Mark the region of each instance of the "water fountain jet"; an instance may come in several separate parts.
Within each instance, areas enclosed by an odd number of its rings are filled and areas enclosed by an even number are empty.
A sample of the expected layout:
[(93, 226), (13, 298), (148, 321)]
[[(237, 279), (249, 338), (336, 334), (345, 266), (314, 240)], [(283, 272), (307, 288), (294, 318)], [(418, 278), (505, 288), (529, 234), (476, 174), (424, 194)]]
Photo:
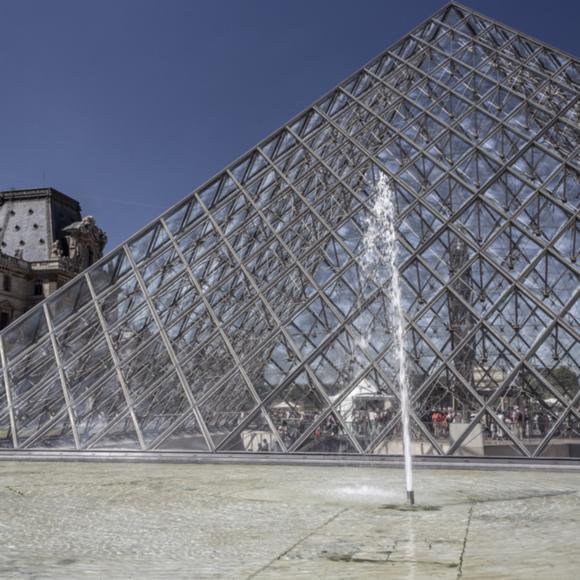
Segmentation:
[(364, 252), (362, 275), (364, 280), (373, 281), (378, 287), (386, 281), (378, 279), (386, 272), (390, 275), (389, 293), (394, 346), (397, 356), (403, 440), (407, 504), (414, 505), (412, 462), (410, 428), (410, 412), (409, 387), (405, 346), (403, 309), (402, 305), (400, 277), (397, 264), (398, 255), (395, 198), (387, 177), (381, 173), (374, 184), (376, 196), (371, 215), (366, 222), (367, 228), (363, 238)]

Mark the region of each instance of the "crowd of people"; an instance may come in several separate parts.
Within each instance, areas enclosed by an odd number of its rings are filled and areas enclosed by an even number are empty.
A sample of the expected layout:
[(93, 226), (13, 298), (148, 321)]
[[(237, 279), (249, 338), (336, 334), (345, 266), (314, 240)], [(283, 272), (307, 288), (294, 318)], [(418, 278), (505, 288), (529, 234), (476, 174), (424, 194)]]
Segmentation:
[(283, 441), (287, 448), (291, 446), (293, 442), (297, 440), (312, 423), (317, 418), (317, 414), (312, 411), (304, 411), (296, 409), (284, 408), (278, 408), (270, 411), (270, 416), (272, 417), (273, 423), (277, 426), (277, 430), (281, 440)]
[[(488, 440), (500, 441), (509, 440), (508, 432), (521, 440), (544, 437), (554, 425), (554, 418), (544, 410), (530, 412), (527, 408), (514, 405), (496, 411), (497, 422), (488, 413), (484, 413), (481, 420), (483, 436)], [(352, 432), (361, 442), (365, 440), (370, 443), (391, 422), (395, 412), (392, 408), (369, 407), (351, 409), (344, 421)], [(288, 449), (321, 415), (315, 411), (307, 411), (296, 408), (283, 407), (271, 410), (272, 421), (277, 428), (279, 437)], [(455, 409), (451, 407), (440, 407), (426, 411), (420, 418), (436, 439), (444, 440), (449, 438), (451, 425), (455, 423), (469, 424), (475, 417), (475, 411)], [(342, 427), (331, 414), (328, 418), (313, 431), (312, 438), (315, 443), (338, 441), (343, 437)], [(578, 424), (567, 421), (562, 424), (556, 436), (565, 437), (571, 436), (575, 432), (578, 437)], [(258, 451), (277, 451), (275, 442), (264, 439), (259, 445)], [(392, 434), (400, 432), (396, 426)]]
[(545, 436), (552, 424), (551, 416), (544, 412), (529, 413), (527, 409), (521, 409), (517, 406), (513, 407), (509, 407), (505, 410), (501, 410), (496, 414), (500, 422), (499, 427), (495, 422), (491, 422), (489, 426), (489, 434), (492, 439), (503, 439), (505, 435), (505, 430), (511, 430), (519, 439)]
[(360, 437), (372, 439), (375, 436), (389, 423), (393, 415), (392, 409), (384, 409), (367, 408), (356, 410), (352, 414), (352, 430)]
[[(321, 415), (314, 411), (304, 411), (297, 409), (279, 408), (271, 410), (271, 415), (273, 422), (276, 426), (280, 438), (288, 449)], [(359, 439), (371, 439), (380, 432), (393, 416), (391, 410), (359, 409), (351, 411), (345, 419), (347, 424)], [(318, 441), (333, 439), (340, 439), (342, 428), (334, 417), (331, 415), (313, 431), (313, 440)], [(262, 442), (260, 451), (264, 451), (265, 446)]]
[[(506, 438), (508, 430), (520, 439), (528, 439), (536, 437), (544, 437), (552, 426), (554, 421), (551, 415), (545, 411), (531, 412), (526, 408), (515, 405), (497, 411), (498, 422), (494, 421), (489, 414), (485, 414), (482, 419), (483, 432), (485, 437), (495, 440), (502, 440)], [(428, 424), (429, 428), (436, 438), (443, 439), (448, 438), (450, 425), (454, 422), (470, 423), (476, 413), (465, 411), (459, 411), (447, 406), (447, 408), (435, 408), (423, 416), (423, 421)], [(563, 436), (573, 428), (569, 425), (564, 425), (562, 431)]]

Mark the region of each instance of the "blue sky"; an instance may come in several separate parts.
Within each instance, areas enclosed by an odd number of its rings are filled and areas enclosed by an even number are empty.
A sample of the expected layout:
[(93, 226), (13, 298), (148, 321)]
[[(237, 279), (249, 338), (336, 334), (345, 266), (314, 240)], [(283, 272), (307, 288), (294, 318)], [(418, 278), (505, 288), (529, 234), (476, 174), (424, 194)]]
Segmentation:
[[(117, 0), (5, 0), (0, 3), (0, 189), (52, 186), (80, 200), (84, 214), (93, 214), (109, 235), (108, 251), (194, 189), (430, 15), (444, 3), (432, 0)], [(570, 0), (467, 0), (463, 3), (572, 54), (580, 55), (580, 4)]]

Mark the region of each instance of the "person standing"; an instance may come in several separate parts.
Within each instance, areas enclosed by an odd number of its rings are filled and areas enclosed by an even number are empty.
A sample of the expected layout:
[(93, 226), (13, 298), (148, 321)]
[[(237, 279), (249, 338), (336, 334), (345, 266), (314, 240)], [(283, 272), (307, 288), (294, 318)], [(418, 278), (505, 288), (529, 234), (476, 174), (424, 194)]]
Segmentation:
[(505, 415), (504, 414), (501, 410), (498, 414), (498, 418), (500, 423), (498, 426), (498, 431), (497, 433), (499, 442), (500, 441), (502, 441), (504, 436)]

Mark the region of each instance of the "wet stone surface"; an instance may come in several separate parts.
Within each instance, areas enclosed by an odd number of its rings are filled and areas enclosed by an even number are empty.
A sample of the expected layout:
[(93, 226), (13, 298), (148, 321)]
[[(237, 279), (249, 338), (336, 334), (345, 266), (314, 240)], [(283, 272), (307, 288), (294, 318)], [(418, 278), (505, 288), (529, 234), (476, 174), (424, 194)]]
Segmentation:
[(580, 474), (547, 472), (416, 471), (416, 507), (404, 506), (403, 471), (387, 469), (323, 467), (38, 463), (0, 463), (0, 577), (5, 578), (276, 578), (577, 578), (580, 567)]

